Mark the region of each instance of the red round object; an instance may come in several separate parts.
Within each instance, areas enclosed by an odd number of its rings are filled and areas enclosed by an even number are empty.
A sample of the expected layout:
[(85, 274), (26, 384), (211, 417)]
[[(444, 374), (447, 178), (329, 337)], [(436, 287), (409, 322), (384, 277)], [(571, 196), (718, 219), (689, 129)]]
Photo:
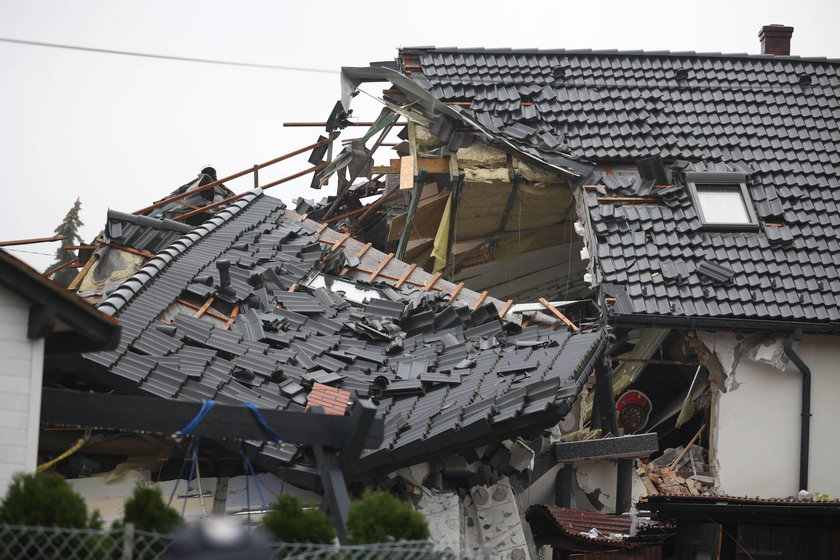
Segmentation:
[(635, 433), (642, 429), (647, 423), (649, 419), (652, 406), (650, 399), (643, 393), (637, 390), (629, 390), (620, 396), (616, 403), (616, 410), (618, 423), (619, 427), (623, 429), (624, 433)]

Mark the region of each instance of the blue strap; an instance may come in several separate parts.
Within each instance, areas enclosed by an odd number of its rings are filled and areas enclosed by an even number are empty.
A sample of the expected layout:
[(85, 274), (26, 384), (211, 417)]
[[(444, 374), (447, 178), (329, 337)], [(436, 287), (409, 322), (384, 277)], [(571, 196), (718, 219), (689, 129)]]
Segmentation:
[(192, 448), (192, 462), (187, 481), (187, 487), (182, 505), (181, 516), (183, 520), (188, 500), (191, 489), (191, 485), (196, 469), (196, 463), (197, 463), (199, 454), (200, 438), (196, 438)]
[(279, 436), (274, 429), (270, 427), (270, 426), (262, 416), (254, 403), (249, 402), (240, 405), (249, 409), (250, 409), (258, 421), (266, 431), (272, 439), (273, 442), (277, 444), (283, 443)]
[(215, 406), (216, 402), (212, 400), (202, 400), (201, 408), (194, 418), (181, 430), (178, 433), (183, 436), (189, 436), (196, 428), (211, 409)]
[(261, 502), (264, 510), (268, 510), (268, 504), (265, 499), (261, 489), (261, 486), (257, 477), (252, 463), (243, 448), (241, 452), (243, 457), (246, 468), (250, 475), (253, 479)]
[[(176, 494), (180, 481), (183, 477), (186, 469), (187, 462), (186, 455), (179, 470), (178, 477), (176, 478), (176, 482), (170, 495), (167, 505), (171, 506), (173, 500)], [(195, 445), (195, 441), (190, 442), (190, 450), (192, 450)]]

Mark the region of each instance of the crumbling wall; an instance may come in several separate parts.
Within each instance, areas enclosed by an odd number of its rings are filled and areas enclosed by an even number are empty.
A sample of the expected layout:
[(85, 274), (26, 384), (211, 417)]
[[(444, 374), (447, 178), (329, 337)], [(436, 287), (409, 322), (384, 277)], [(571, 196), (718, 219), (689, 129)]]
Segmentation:
[[(728, 333), (698, 333), (698, 337), (721, 366), (726, 390), (718, 395), (716, 409), (716, 454), (720, 491), (727, 494), (767, 497), (786, 497), (798, 493), (802, 376), (797, 368), (789, 363), (782, 349), (787, 333), (758, 337), (745, 337)], [(837, 336), (807, 336), (794, 348), (812, 372), (812, 417), (811, 421), (809, 490), (840, 497), (840, 478), (835, 475), (840, 461), (840, 448), (835, 443), (837, 439), (836, 426), (840, 424), (840, 409), (837, 405), (837, 397), (840, 393), (840, 377), (837, 373), (837, 365), (840, 361), (840, 347)]]
[(465, 552), (484, 551), (492, 551), (492, 557), (504, 560), (522, 560), (535, 557), (536, 553), (529, 527), (524, 518), (524, 511), (506, 476), (493, 485), (473, 487), (465, 502), (465, 519), (467, 527)]

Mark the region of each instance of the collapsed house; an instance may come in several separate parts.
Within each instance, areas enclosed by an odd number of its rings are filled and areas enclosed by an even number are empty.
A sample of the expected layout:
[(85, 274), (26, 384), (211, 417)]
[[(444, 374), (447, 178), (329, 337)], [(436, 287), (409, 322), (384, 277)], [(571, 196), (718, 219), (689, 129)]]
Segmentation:
[[(829, 444), (836, 421), (838, 304), (838, 61), (789, 57), (790, 28), (768, 25), (761, 32), (765, 55), (403, 48), (397, 60), (342, 70), (342, 96), (309, 154), (314, 189), (337, 177), (338, 192), (321, 203), (298, 200), (294, 211), (258, 189), (233, 196), (215, 176), (201, 178), (136, 214), (113, 213), (73, 287), (120, 321), (123, 333), (118, 348), (50, 363), (48, 381), (65, 387), (106, 390), (185, 402), (255, 403), (262, 409), (301, 411), (315, 405), (340, 416), (351, 402), (370, 399), (383, 426), (381, 445), (365, 450), (344, 476), (358, 484), (390, 487), (414, 496), (440, 542), (460, 552), (486, 547), (505, 557), (533, 556), (554, 537), (535, 542), (524, 516), (528, 506), (548, 505), (604, 513), (624, 513), (639, 495), (789, 497), (804, 489), (840, 495), (833, 469), (839, 451)], [(316, 457), (306, 445), (247, 442), (247, 452), (261, 468), (300, 488), (323, 491)], [(337, 149), (358, 87), (383, 81), (383, 111), (364, 135)], [(388, 143), (396, 153), (387, 165), (374, 165), (374, 155)], [(384, 142), (391, 131), (398, 131), (400, 143)]]

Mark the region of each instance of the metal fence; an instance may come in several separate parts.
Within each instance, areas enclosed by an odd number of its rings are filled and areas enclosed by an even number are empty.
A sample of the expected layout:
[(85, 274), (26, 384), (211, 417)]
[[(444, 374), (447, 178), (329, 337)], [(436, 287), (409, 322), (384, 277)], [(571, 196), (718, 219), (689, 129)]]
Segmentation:
[[(172, 535), (153, 533), (135, 530), (131, 526), (114, 530), (69, 529), (63, 528), (12, 525), (0, 524), (0, 560), (40, 559), (47, 560), (156, 560), (161, 558), (174, 539)], [(271, 543), (274, 559), (323, 560), (455, 560), (458, 556), (452, 552), (435, 550), (433, 543), (426, 541), (398, 541), (371, 545), (343, 546), (289, 543)]]

